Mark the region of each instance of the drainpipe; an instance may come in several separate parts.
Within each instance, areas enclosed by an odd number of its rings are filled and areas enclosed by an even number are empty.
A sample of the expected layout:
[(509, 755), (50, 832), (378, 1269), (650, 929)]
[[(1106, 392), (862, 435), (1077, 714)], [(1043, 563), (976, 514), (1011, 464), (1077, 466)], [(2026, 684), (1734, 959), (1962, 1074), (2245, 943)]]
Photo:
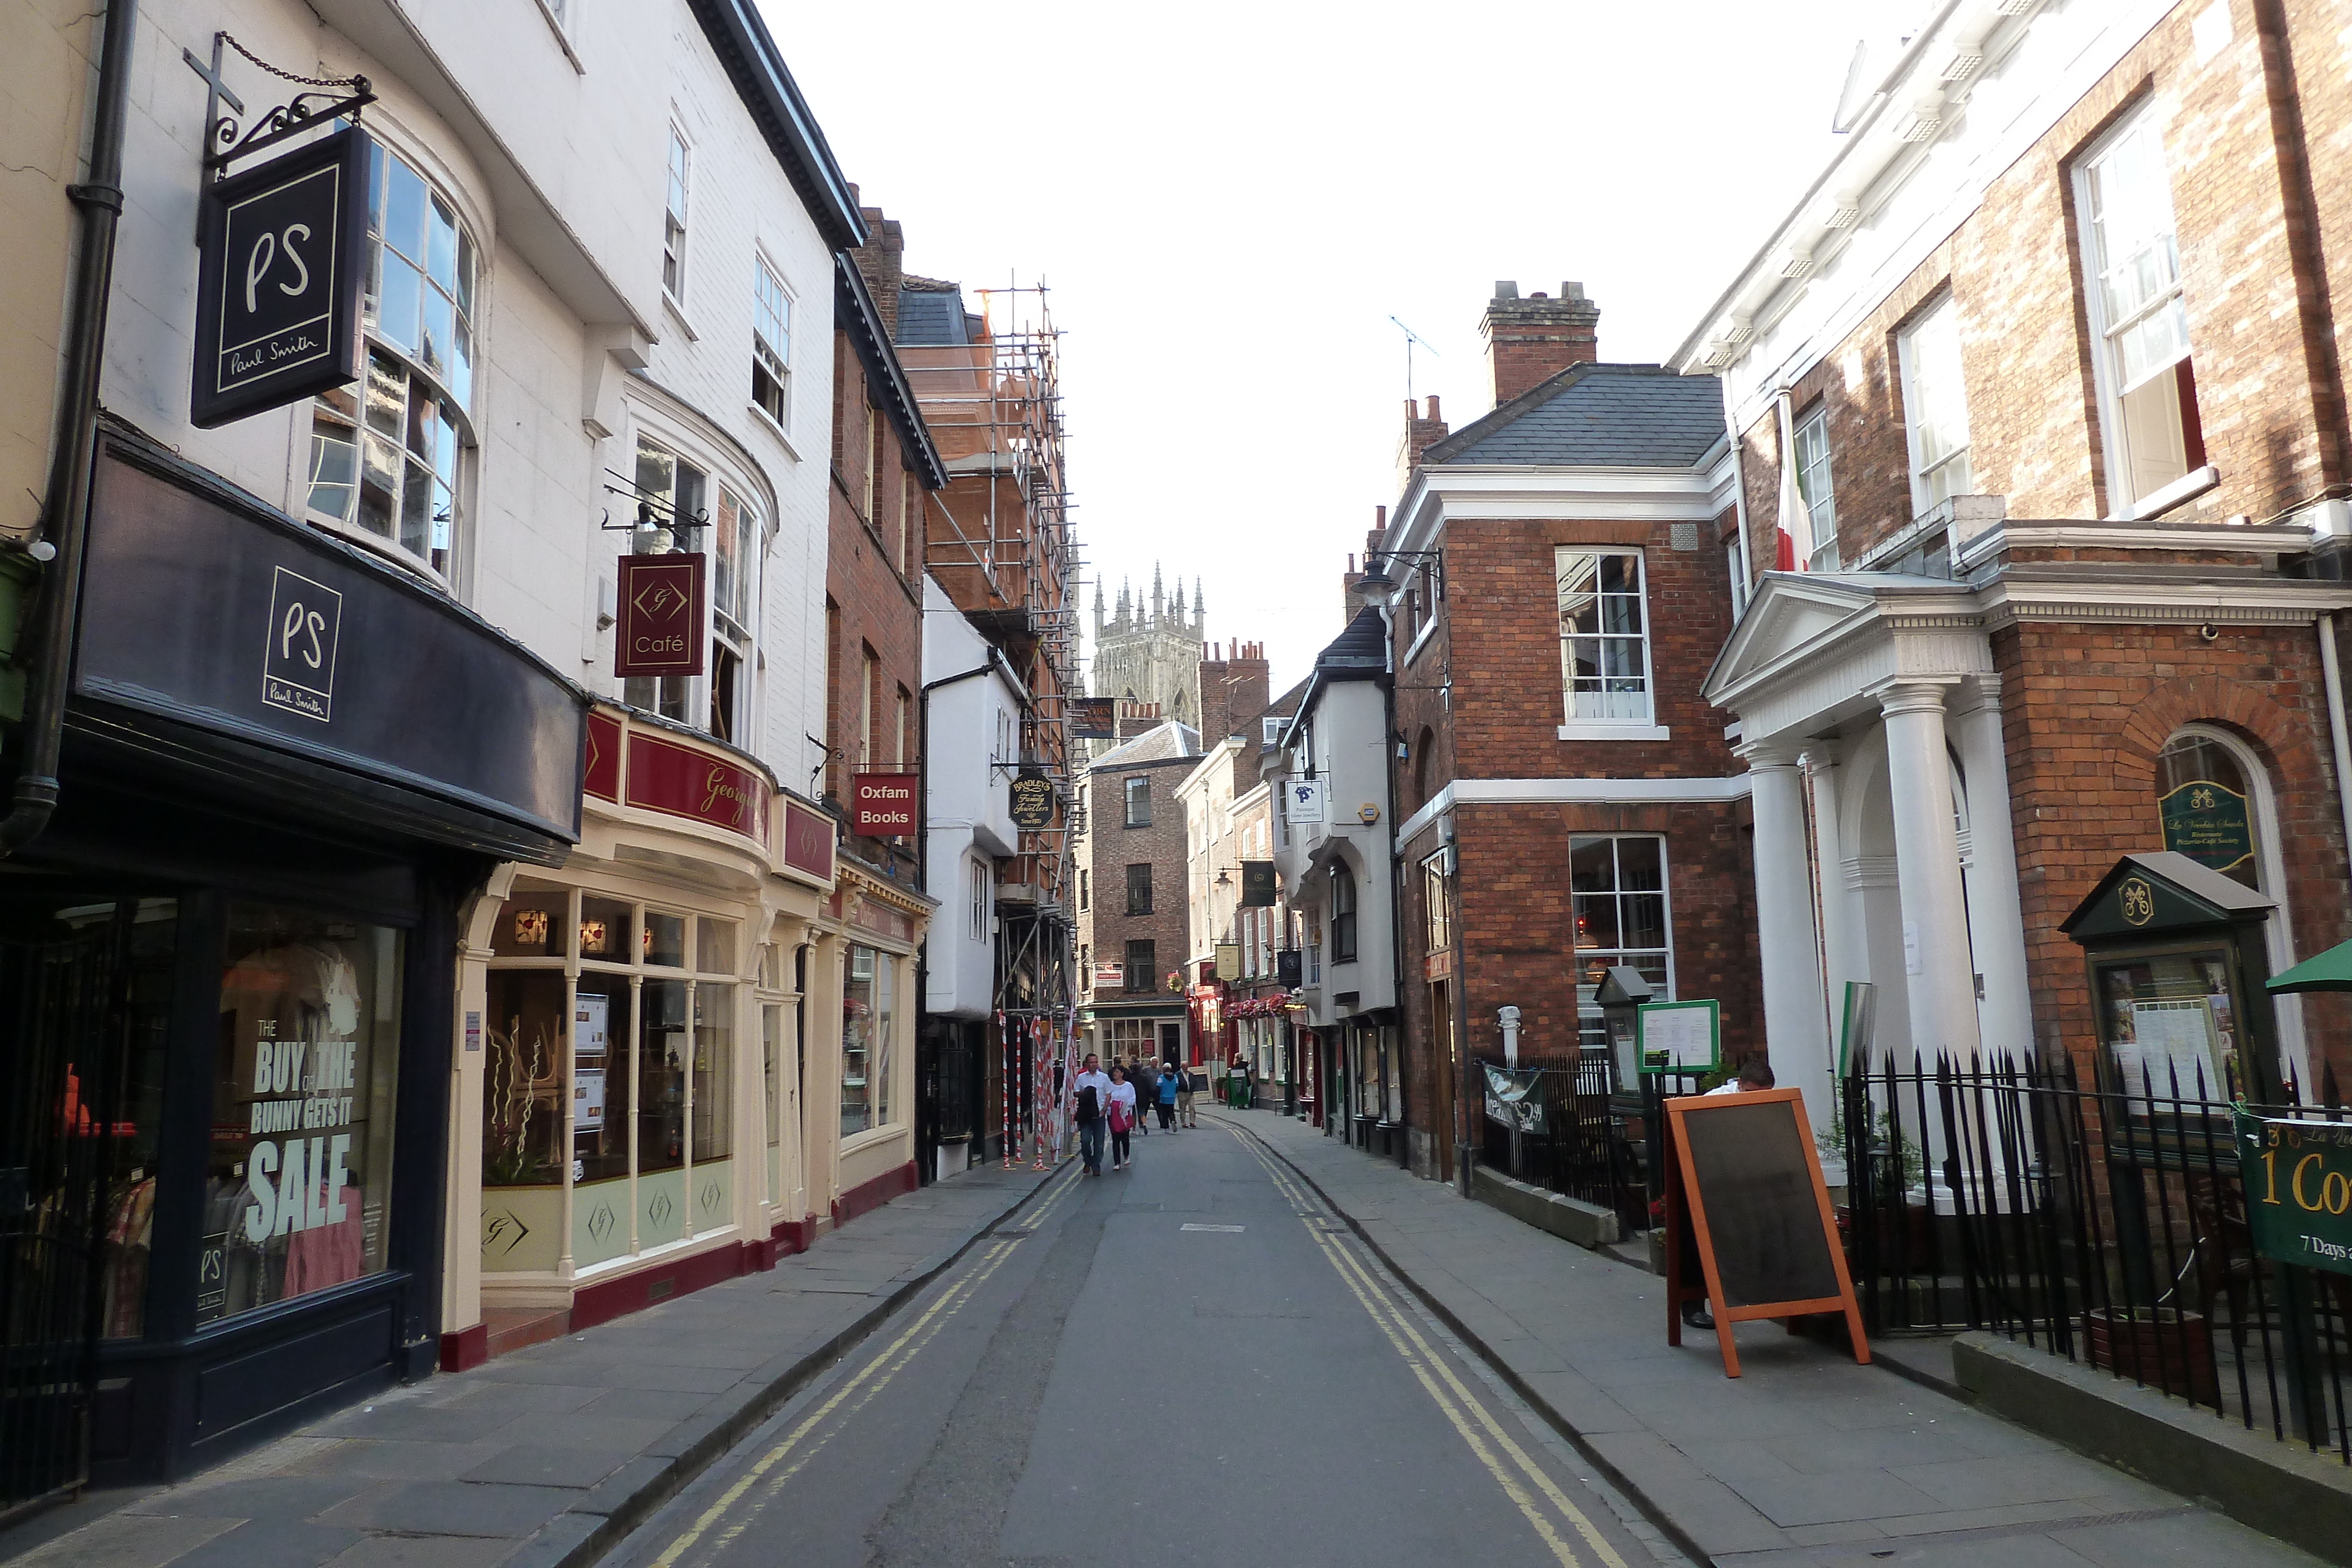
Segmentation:
[(2331, 612), (2322, 612), (2317, 624), (2326, 704), (2327, 707), (2340, 810), (2346, 831), (2347, 851), (2352, 851), (2352, 737), (2347, 737), (2344, 691), (2336, 645), (2335, 615)]
[(58, 406), (56, 452), (42, 507), (43, 537), (29, 549), (37, 557), (44, 545), (55, 552), (38, 587), (29, 643), (20, 659), (32, 672), (22, 724), (22, 751), (5, 819), (0, 819), (0, 858), (22, 849), (46, 828), (57, 805), (63, 720), (84, 566), (96, 440), (96, 421), (117, 228), (123, 198), (120, 186), (136, 21), (136, 0), (109, 0), (104, 8), (101, 62), (93, 105), (93, 128), (87, 183), (66, 187), (80, 215), (80, 245), (72, 284), (72, 315), (67, 344), (64, 388)]

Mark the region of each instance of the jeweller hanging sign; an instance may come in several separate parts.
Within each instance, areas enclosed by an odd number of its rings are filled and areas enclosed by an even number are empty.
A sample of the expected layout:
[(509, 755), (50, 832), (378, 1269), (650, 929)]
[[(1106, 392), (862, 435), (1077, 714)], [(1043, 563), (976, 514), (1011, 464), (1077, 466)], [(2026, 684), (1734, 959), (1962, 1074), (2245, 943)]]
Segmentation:
[(191, 423), (206, 429), (351, 384), (358, 378), (362, 352), (361, 295), (368, 260), (367, 217), (369, 138), (355, 125), (204, 188)]

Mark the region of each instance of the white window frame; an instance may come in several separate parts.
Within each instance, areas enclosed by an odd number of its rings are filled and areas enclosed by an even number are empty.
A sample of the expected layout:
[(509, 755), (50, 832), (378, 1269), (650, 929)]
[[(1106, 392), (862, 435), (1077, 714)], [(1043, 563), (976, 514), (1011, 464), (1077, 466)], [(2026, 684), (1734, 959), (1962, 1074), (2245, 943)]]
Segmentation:
[(1671, 738), (1670, 727), (1655, 723), (1657, 695), (1653, 656), (1654, 644), (1647, 602), (1647, 556), (1642, 549), (1609, 546), (1561, 545), (1554, 548), (1555, 612), (1558, 616), (1557, 585), (1570, 558), (1632, 557), (1641, 581), (1637, 596), (1640, 602), (1643, 695), (1646, 712), (1639, 717), (1615, 718), (1578, 717), (1568, 632), (1559, 633), (1564, 722), (1556, 730), (1559, 740), (1664, 741)]
[[(1570, 856), (1579, 844), (1601, 839), (1616, 842), (1642, 838), (1659, 843), (1660, 895), (1664, 915), (1665, 989), (1662, 1000), (1677, 999), (1675, 907), (1672, 888), (1673, 861), (1668, 835), (1637, 832), (1596, 832), (1570, 834)], [(1654, 949), (1585, 948), (1574, 942), (1576, 892), (1571, 870), (1568, 891), (1571, 979), (1578, 991), (1578, 1025), (1580, 1040), (1583, 1037), (1586, 1011), (1580, 978), (1584, 952), (1647, 953)], [(1625, 895), (1615, 853), (1612, 849), (1612, 873), (1620, 883), (1610, 895), (1622, 900)], [(1621, 917), (1620, 933), (1622, 944), (1622, 924)]]
[[(1959, 319), (1954, 297), (1948, 290), (1903, 327), (1896, 336), (1908, 465), (1915, 517), (1925, 514), (1948, 496), (1971, 493), (1974, 483), (1965, 379), (1959, 348)], [(1957, 412), (1961, 440), (1931, 460), (1924, 449), (1923, 435), (1931, 413)], [(1950, 389), (1951, 409), (1931, 409), (1929, 403), (1944, 395), (1939, 379), (1921, 379), (1947, 353), (1956, 384)]]
[[(413, 350), (381, 330), (379, 297), (371, 291), (362, 299), (364, 340), (361, 380), (355, 386), (316, 397), (302, 496), (306, 519), (454, 591), (464, 551), (471, 542), (466, 528), (480, 449), (470, 405), (481, 371), (482, 327), (488, 301), (488, 255), (476, 239), (466, 204), (418, 159), (380, 137), (374, 149), (369, 200), (370, 251), (367, 288), (375, 290), (387, 275), (380, 253), (388, 244), (417, 276), (418, 341)], [(452, 286), (446, 288), (434, 279), (429, 254), (411, 258), (383, 233), (395, 164), (407, 170), (423, 186), (426, 252), (433, 250), (429, 229), (436, 209), (446, 209), (455, 230)], [(361, 522), (371, 431), (378, 445), (392, 448), (391, 468), (400, 478), (386, 534)], [(401, 435), (373, 427), (364, 412), (376, 356), (402, 379)], [(399, 538), (414, 469), (423, 466), (427, 497), (437, 486), (446, 488), (448, 514), (436, 515), (428, 500), (424, 552), (414, 551)], [(435, 406), (444, 417), (427, 421), (435, 450), (428, 454), (409, 446), (407, 409), (418, 399)], [(425, 336), (436, 296), (451, 304), (451, 332), (436, 368)], [(337, 490), (348, 492), (341, 511), (316, 503)], [(348, 475), (336, 457), (337, 452), (348, 455)]]
[(1744, 614), (1749, 598), (1744, 555), (1739, 539), (1736, 537), (1724, 544), (1727, 580), (1730, 591), (1731, 618), (1735, 625)]
[[(764, 254), (755, 254), (754, 298), (751, 406), (781, 433), (790, 433), (793, 411), (792, 340), (793, 317), (796, 302), (781, 272)], [(775, 384), (777, 409), (770, 410), (760, 397), (760, 381), (762, 374)], [(772, 333), (767, 322), (772, 317), (775, 323)], [(781, 335), (781, 344), (772, 340)]]
[(968, 936), (974, 940), (985, 941), (990, 935), (989, 919), (992, 903), (991, 880), (992, 871), (989, 860), (978, 855), (967, 856), (970, 877)]
[[(2200, 740), (2230, 753), (2248, 782), (2250, 814), (2259, 847), (2256, 860), (2261, 893), (2277, 901), (2276, 914), (2264, 924), (2263, 938), (2273, 974), (2282, 973), (2298, 962), (2294, 936), (2294, 925), (2273, 781), (2269, 769), (2251, 746), (2234, 733), (2214, 724), (2192, 722), (2181, 725), (2167, 736), (2158, 752), (2183, 739)], [(2273, 1003), (2277, 1046), (2284, 1064), (2293, 1066), (2304, 1084), (2315, 1082), (2299, 995), (2282, 994)]]
[(667, 123), (669, 135), (665, 150), (662, 288), (666, 298), (683, 311), (688, 277), (688, 258), (694, 167), (694, 143), (674, 116)]
[[(2210, 464), (2189, 465), (2184, 424), (2176, 407), (2181, 472), (2139, 492), (2125, 398), (2165, 376), (2178, 377), (2178, 366), (2194, 360), (2188, 336), (2177, 236), (2178, 228), (2160, 128), (2153, 104), (2142, 104), (2100, 137), (2071, 168), (2083, 268), (2082, 286), (2093, 344), (2093, 372), (2111, 520), (2130, 520), (2154, 516), (2214, 486), (2219, 476)], [(2106, 277), (2116, 267), (2107, 256), (2097, 176), (2137, 141), (2151, 146), (2168, 223), (2158, 264), (2168, 266), (2171, 276), (2125, 318), (2112, 320)], [(2169, 316), (2176, 342), (2171, 356), (2126, 387), (2122, 341), (2126, 334)]]
[[(739, 559), (734, 568), (743, 615), (740, 622), (730, 607), (721, 605), (714, 579), (702, 634), (706, 641), (705, 674), (698, 676), (629, 677), (621, 685), (622, 700), (710, 735), (712, 699), (720, 673), (720, 653), (732, 660), (734, 734), (727, 738), (739, 747), (759, 733), (757, 672), (762, 657), (759, 635), (762, 588), (761, 570), (767, 535), (762, 507), (752, 498), (757, 492), (731, 468), (712, 461), (708, 446), (687, 438), (678, 426), (647, 416), (634, 405), (626, 448), (634, 480), (640, 445), (650, 445), (676, 465), (688, 465), (702, 476), (705, 523), (697, 534), (674, 533), (678, 549), (700, 548), (716, 556), (716, 535), (728, 512), (721, 497), (731, 498), (737, 510)], [(655, 701), (649, 706), (629, 695), (631, 685), (650, 680)], [(679, 707), (679, 713), (665, 713), (665, 704)]]
[(1826, 400), (1817, 402), (1811, 413), (1795, 422), (1792, 443), (1799, 495), (1807, 515), (1810, 550), (1808, 570), (1837, 572), (1840, 563), (1834, 489), (1827, 422)]

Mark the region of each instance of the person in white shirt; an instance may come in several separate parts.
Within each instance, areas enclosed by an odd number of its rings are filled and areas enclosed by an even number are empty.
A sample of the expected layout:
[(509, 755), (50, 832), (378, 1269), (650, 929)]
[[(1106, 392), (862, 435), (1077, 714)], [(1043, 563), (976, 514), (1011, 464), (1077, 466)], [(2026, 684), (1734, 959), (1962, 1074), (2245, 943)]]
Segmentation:
[(1108, 1099), (1106, 1115), (1109, 1132), (1114, 1170), (1124, 1168), (1132, 1159), (1130, 1138), (1137, 1120), (1137, 1094), (1135, 1085), (1128, 1080), (1125, 1068), (1116, 1064), (1110, 1070), (1111, 1084)]
[(1707, 1096), (1727, 1095), (1769, 1090), (1776, 1086), (1776, 1075), (1762, 1054), (1750, 1054), (1741, 1063), (1736, 1076), (1716, 1088), (1706, 1092)]
[(1105, 1130), (1105, 1114), (1112, 1084), (1110, 1079), (1100, 1071), (1098, 1056), (1090, 1052), (1085, 1059), (1083, 1071), (1074, 1079), (1071, 1087), (1071, 1103), (1074, 1119), (1079, 1127), (1081, 1151), (1085, 1175), (1100, 1176)]

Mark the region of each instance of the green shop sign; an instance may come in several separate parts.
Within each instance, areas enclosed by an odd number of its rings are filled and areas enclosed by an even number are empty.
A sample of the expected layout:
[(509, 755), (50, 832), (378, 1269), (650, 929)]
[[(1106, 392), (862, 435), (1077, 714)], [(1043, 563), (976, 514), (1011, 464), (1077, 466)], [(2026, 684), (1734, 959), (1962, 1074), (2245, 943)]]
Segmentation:
[(2215, 781), (2190, 779), (2160, 799), (2165, 848), (2186, 855), (2210, 869), (2227, 873), (2249, 862), (2253, 852), (2247, 798)]
[(2352, 1274), (2352, 1124), (2257, 1119), (2241, 1111), (2236, 1113), (2236, 1129), (2251, 1234), (2256, 1252), (2279, 1261)]

